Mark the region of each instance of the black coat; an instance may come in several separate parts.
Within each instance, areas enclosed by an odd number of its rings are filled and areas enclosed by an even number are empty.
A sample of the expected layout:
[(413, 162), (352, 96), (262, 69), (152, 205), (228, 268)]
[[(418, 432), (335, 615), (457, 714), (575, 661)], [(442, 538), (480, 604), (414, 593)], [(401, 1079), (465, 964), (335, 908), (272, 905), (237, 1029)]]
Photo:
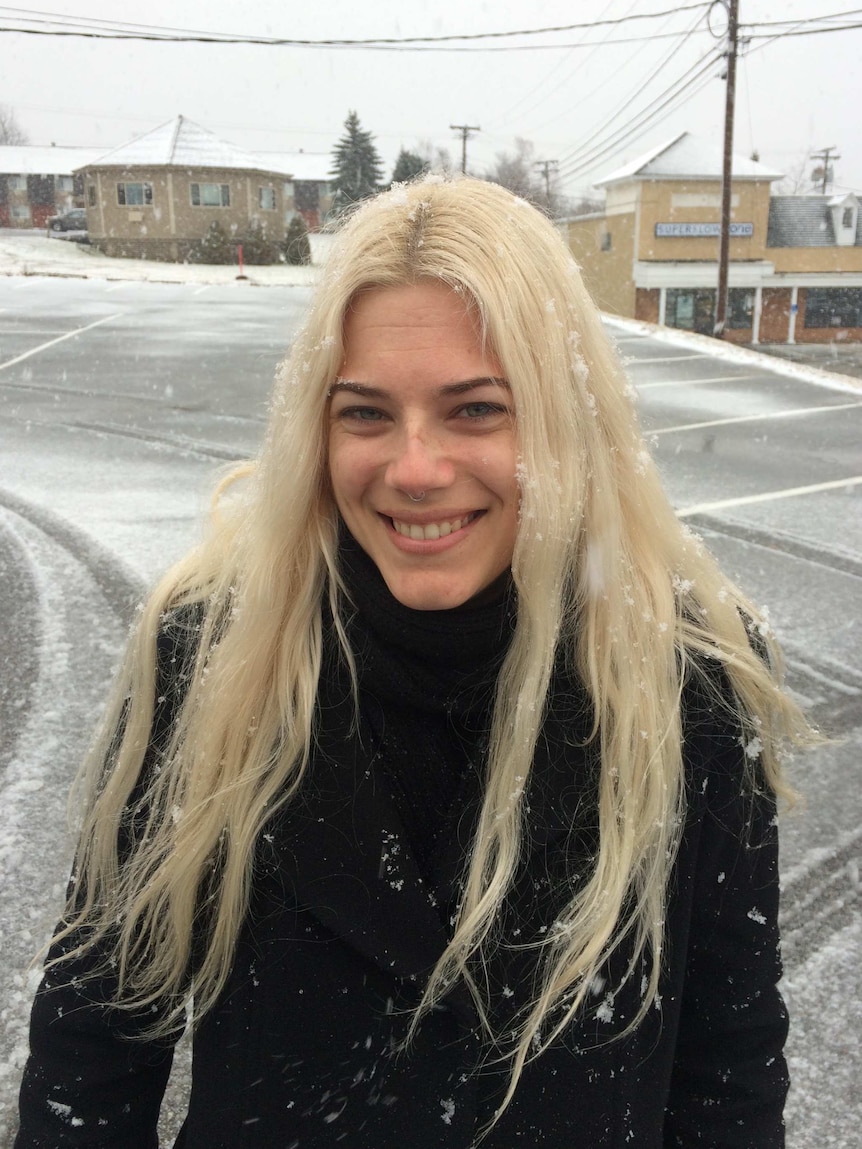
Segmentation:
[[(460, 817), (437, 860), (438, 888), (422, 879), (388, 788), (342, 733), (349, 724), (349, 700), (340, 690), (324, 700), (320, 748), (303, 797), (281, 816), (261, 842), (250, 913), (240, 936), (231, 978), (216, 1008), (203, 1019), (194, 1039), (193, 1087), (188, 1116), (176, 1145), (186, 1149), (468, 1149), (499, 1103), (506, 1081), (505, 1066), (488, 1062), (472, 1000), (460, 985), (422, 1024), (410, 1049), (398, 1051), (424, 979), (446, 943), (444, 905), (458, 876), (478, 799), (475, 779), (460, 797)], [(642, 991), (639, 973), (611, 995), (625, 965), (597, 984), (583, 1021), (525, 1069), (512, 1103), (482, 1145), (492, 1149), (518, 1146), (767, 1149), (783, 1144), (781, 1114), (787, 1083), (782, 1051), (787, 1019), (778, 991), (777, 856), (773, 806), (746, 791), (738, 732), (694, 683), (684, 696), (687, 823), (672, 882), (660, 997), (633, 1036), (609, 1042), (636, 1011)], [(22, 1085), (22, 1126), (14, 1149), (154, 1149), (158, 1109), (170, 1068), (171, 1049), (126, 1039), (135, 1024), (91, 1003), (99, 992), (70, 985), (63, 967), (49, 975), (35, 1002), (31, 1034), (32, 1055)], [(549, 755), (528, 791), (532, 831), (527, 856), (503, 915), (503, 942), (489, 968), (488, 988), (498, 1030), (531, 998), (532, 955), (511, 945), (552, 927), (594, 845), (590, 795), (595, 779), (590, 759), (569, 748), (564, 761)]]

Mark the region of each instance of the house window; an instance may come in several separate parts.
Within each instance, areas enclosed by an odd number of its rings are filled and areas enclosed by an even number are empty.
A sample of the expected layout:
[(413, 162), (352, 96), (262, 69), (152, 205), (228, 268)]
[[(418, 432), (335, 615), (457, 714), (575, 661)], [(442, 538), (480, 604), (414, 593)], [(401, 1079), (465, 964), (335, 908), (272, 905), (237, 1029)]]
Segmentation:
[(73, 176), (55, 176), (55, 189), (61, 192), (68, 193), (73, 192), (74, 188)]
[(230, 190), (229, 185), (212, 183), (192, 183), (190, 187), (191, 205), (196, 206), (219, 207), (230, 207)]
[(24, 221), (30, 221), (31, 217), (31, 208), (27, 205), (12, 205), (10, 209), (11, 218), (14, 219)]
[(610, 232), (604, 232), (601, 237), (601, 251), (606, 252), (611, 251), (612, 247), (612, 237)]
[(842, 228), (847, 229), (852, 229), (854, 225), (854, 210), (852, 206), (843, 208), (842, 219)]
[(117, 201), (119, 205), (128, 206), (151, 206), (153, 202), (153, 184), (148, 182), (118, 182), (117, 187)]
[(862, 288), (809, 288), (806, 295), (805, 328), (852, 327), (862, 327)]
[(730, 288), (728, 294), (727, 327), (733, 329), (751, 329), (753, 325), (755, 298), (755, 293), (753, 289), (743, 288)]
[(96, 206), (96, 189), (95, 185), (89, 185), (87, 190), (88, 202), (88, 206), (92, 207)]
[(276, 192), (274, 186), (259, 187), (259, 207), (263, 210), (276, 210)]
[(285, 181), (283, 185), (283, 192), (285, 199), (293, 198), (295, 191), (293, 181)]
[(11, 174), (7, 177), (8, 189), (14, 191), (27, 191), (27, 180), (26, 175), (20, 174)]

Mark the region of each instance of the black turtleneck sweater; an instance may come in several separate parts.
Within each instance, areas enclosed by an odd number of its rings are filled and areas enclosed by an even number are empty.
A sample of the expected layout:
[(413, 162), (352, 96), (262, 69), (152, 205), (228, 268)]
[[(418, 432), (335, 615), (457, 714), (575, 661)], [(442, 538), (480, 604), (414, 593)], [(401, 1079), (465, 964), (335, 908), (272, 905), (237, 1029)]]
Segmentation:
[(495, 682), (512, 637), (516, 615), (516, 598), (509, 574), (499, 580), (499, 592), (489, 604), (447, 610), (415, 611), (393, 597), (374, 563), (345, 530), (340, 551), (342, 573), (354, 607), (347, 619), (348, 634), (356, 656), (360, 693), (360, 718), (408, 833), (423, 875), (431, 882), (435, 877), (434, 857), (438, 843), (457, 814), (458, 799), (471, 773), (481, 773), (487, 749), (487, 737)]

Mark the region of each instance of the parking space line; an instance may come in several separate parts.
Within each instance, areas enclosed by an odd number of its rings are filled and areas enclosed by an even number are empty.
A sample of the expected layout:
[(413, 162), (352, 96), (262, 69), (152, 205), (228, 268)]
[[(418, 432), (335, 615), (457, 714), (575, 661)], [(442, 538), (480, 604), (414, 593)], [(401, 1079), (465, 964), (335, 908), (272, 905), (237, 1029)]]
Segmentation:
[(697, 360), (702, 360), (710, 357), (704, 353), (693, 354), (685, 355), (635, 359), (627, 359), (626, 367), (636, 364), (658, 364)]
[(201, 294), (208, 290), (210, 285), (205, 285), (195, 290), (192, 294), (196, 296)]
[(124, 313), (117, 313), (104, 317), (85, 326), (68, 332), (42, 344), (12, 359), (0, 364), (1, 371), (25, 360), (54, 345), (90, 330), (100, 325), (120, 317)]
[(741, 375), (730, 375), (700, 379), (670, 380), (664, 380), (635, 385), (637, 391), (673, 386), (678, 387), (685, 387), (704, 384), (743, 381), (759, 377), (753, 374), (745, 374)]
[(854, 486), (862, 483), (862, 475), (840, 480), (836, 480), (752, 495), (732, 498), (698, 504), (677, 510), (677, 517), (685, 517), (733, 507), (780, 499), (828, 490)]
[(121, 281), (116, 283), (110, 287), (106, 288), (106, 293), (111, 293), (121, 289), (128, 285), (126, 283)]
[(847, 403), (808, 408), (801, 408), (785, 411), (730, 417), (646, 431), (647, 436), (660, 435), (726, 425), (822, 413), (830, 411), (838, 411), (862, 407), (862, 402)]

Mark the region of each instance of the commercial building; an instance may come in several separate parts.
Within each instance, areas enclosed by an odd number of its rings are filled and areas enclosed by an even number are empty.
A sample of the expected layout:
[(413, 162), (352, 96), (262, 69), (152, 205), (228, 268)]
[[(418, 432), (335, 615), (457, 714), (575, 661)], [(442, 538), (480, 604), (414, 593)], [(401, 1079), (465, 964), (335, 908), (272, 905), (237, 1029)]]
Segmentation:
[[(612, 313), (710, 334), (714, 323), (720, 221), (722, 156), (718, 146), (685, 132), (596, 182), (607, 190), (605, 211), (564, 221), (560, 224), (600, 307)], [(782, 175), (756, 161), (735, 154), (733, 162), (727, 339), (748, 343), (831, 342), (837, 340), (862, 340), (862, 216), (856, 194), (787, 196), (771, 194), (771, 184)]]

